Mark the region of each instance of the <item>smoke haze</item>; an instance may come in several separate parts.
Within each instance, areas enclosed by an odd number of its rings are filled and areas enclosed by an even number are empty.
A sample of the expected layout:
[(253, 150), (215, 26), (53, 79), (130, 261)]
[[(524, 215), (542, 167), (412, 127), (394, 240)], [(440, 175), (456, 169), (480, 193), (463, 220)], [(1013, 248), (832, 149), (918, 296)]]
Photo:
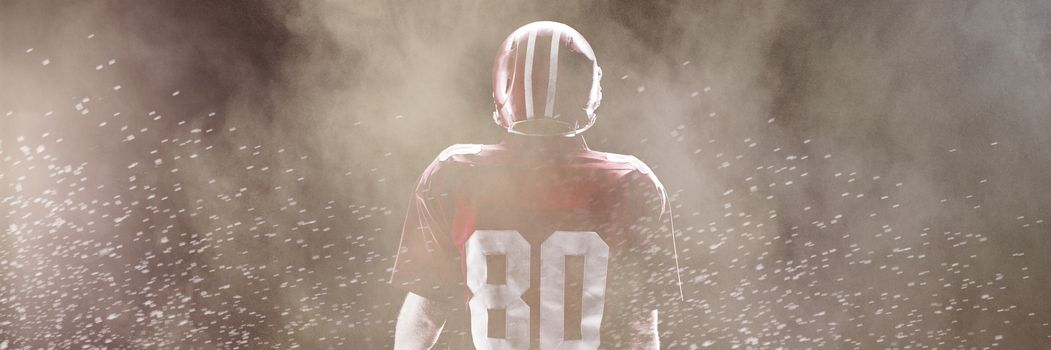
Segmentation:
[(386, 284), (409, 197), (423, 168), (450, 143), (496, 143), (504, 131), (491, 121), (491, 64), (498, 45), (515, 28), (538, 19), (566, 22), (588, 38), (603, 69), (603, 99), (597, 124), (585, 134), (592, 149), (636, 155), (652, 167), (673, 197), (687, 299), (664, 340), (674, 348), (1035, 348), (1051, 337), (1050, 275), (1051, 243), (1047, 214), (1051, 204), (1051, 90), (1051, 5), (1045, 2), (637, 1), (614, 0), (540, 3), (493, 1), (423, 2), (384, 1), (302, 2), (79, 2), (13, 1), (0, 4), (0, 277), (0, 349), (93, 346), (120, 348), (390, 348), (401, 295)]

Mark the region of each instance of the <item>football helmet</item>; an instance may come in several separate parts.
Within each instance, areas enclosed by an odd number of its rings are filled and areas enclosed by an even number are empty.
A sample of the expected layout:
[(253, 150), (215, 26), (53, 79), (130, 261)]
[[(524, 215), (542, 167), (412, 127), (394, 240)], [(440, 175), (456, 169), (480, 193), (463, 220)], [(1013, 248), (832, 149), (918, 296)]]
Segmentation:
[(565, 24), (548, 21), (539, 21), (522, 26), (509, 35), (501, 45), (495, 59), (493, 74), (493, 99), (496, 109), (493, 114), (494, 121), (511, 133), (535, 136), (575, 136), (593, 125), (596, 119), (595, 111), (601, 100), (601, 71), (591, 46), (579, 32)]

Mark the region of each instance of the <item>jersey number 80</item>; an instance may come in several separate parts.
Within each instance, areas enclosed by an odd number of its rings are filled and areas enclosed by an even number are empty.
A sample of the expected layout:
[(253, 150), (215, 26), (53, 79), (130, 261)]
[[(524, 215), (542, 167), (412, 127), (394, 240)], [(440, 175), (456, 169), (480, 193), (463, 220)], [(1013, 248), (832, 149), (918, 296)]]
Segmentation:
[[(569, 349), (597, 349), (600, 342), (599, 331), (603, 314), (609, 247), (595, 232), (579, 231), (556, 231), (540, 245), (540, 320), (539, 349), (544, 350)], [(474, 345), (478, 349), (530, 349), (530, 309), (521, 296), (530, 286), (530, 263), (531, 245), (515, 230), (477, 230), (468, 240), (465, 247), (466, 257), (467, 285), (473, 295), (468, 304), (471, 312), (471, 325)], [(565, 340), (565, 300), (566, 256), (582, 256), (584, 264), (581, 301), (580, 340)], [(489, 255), (503, 255), (506, 262), (505, 280), (501, 285), (488, 282), (488, 259)], [(489, 310), (503, 310), (505, 317), (504, 338), (489, 338)]]

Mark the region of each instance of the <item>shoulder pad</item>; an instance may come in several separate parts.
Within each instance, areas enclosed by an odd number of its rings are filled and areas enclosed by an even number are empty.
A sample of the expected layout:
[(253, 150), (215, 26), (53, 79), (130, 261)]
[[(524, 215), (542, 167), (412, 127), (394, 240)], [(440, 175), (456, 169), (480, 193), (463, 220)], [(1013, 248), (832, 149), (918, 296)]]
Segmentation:
[(668, 202), (667, 195), (663, 185), (649, 167), (635, 156), (610, 153), (607, 153), (607, 159), (610, 161), (629, 164), (642, 174), (648, 177), (653, 183), (661, 198), (661, 216), (665, 211)]
[(612, 153), (607, 153), (607, 160), (615, 162), (624, 163), (628, 164), (632, 166), (639, 171), (644, 174), (652, 174), (652, 170), (643, 162), (634, 156), (628, 155), (624, 155)]
[(478, 144), (456, 144), (447, 148), (441, 152), (438, 156), (438, 161), (443, 161), (447, 160), (453, 156), (459, 155), (463, 155), (476, 154), (480, 153), (482, 149), (482, 145)]

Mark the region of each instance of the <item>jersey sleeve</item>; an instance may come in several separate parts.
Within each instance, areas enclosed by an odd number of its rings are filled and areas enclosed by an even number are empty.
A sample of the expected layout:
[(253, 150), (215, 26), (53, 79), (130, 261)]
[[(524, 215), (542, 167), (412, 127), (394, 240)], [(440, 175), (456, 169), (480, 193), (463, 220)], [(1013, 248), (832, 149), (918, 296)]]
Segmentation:
[(450, 237), (451, 199), (447, 191), (449, 184), (446, 183), (448, 167), (439, 156), (424, 172), (409, 203), (390, 283), (397, 288), (437, 301), (448, 301), (455, 297), (456, 286), (460, 284), (459, 257)]
[(628, 226), (629, 234), (636, 237), (623, 250), (622, 254), (617, 260), (616, 269), (611, 272), (610, 287), (618, 299), (625, 302), (620, 304), (614, 312), (628, 318), (647, 313), (655, 309), (666, 311), (677, 309), (683, 300), (680, 280), (674, 231), (670, 206), (663, 187), (649, 171), (637, 170), (629, 174), (621, 181), (620, 190), (624, 191), (624, 214), (630, 222)]

